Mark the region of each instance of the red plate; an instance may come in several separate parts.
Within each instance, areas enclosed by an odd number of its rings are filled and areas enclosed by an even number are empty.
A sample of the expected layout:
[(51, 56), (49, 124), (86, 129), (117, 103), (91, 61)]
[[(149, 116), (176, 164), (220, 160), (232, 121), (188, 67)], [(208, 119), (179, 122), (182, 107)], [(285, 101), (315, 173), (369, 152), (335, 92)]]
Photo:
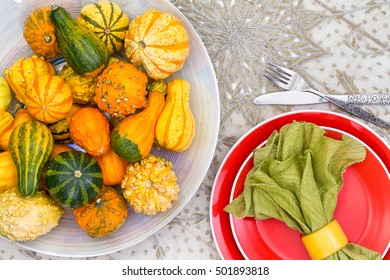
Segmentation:
[[(350, 242), (356, 243), (381, 253), (385, 253), (389, 242), (390, 228), (384, 221), (390, 220), (390, 209), (387, 205), (390, 200), (390, 187), (389, 174), (380, 159), (366, 146), (367, 154), (364, 162), (358, 163), (349, 167), (344, 174), (344, 185), (338, 197), (338, 204), (335, 210), (335, 219), (339, 222)], [(309, 256), (301, 241), (301, 233), (290, 228), (284, 223), (275, 219), (257, 221), (252, 218), (238, 219), (230, 214), (232, 229), (238, 246), (245, 259), (279, 259), (310, 260)], [(253, 158), (251, 154), (238, 173), (231, 192), (231, 199), (237, 197), (243, 190), (246, 176), (253, 166)], [(327, 132), (326, 136), (340, 140), (343, 132), (326, 127)], [(373, 228), (376, 232), (376, 237), (372, 238)], [(267, 244), (266, 248), (263, 244)]]
[[(232, 148), (227, 155), (222, 163), (215, 179), (211, 196), (210, 211), (211, 224), (214, 240), (219, 251), (220, 255), (223, 259), (244, 259), (244, 257), (235, 241), (231, 227), (229, 214), (222, 209), (230, 202), (230, 197), (234, 181), (241, 167), (247, 158), (257, 146), (266, 140), (274, 130), (278, 130), (284, 125), (293, 121), (305, 121), (314, 123), (318, 125), (338, 129), (359, 139), (372, 149), (382, 161), (387, 169), (390, 170), (390, 153), (388, 145), (372, 130), (363, 124), (349, 117), (337, 113), (325, 111), (296, 111), (280, 115), (261, 123), (246, 133)], [(363, 239), (375, 243), (378, 233), (378, 228), (370, 228), (364, 234), (369, 235)], [(264, 251), (272, 252), (269, 248), (274, 245), (267, 243), (267, 240), (263, 240), (261, 245)], [(280, 256), (270, 254), (266, 259), (278, 259)], [(381, 210), (387, 213), (390, 211), (390, 203), (387, 208)], [(385, 259), (390, 259), (390, 253), (386, 253)], [(368, 206), (376, 201), (367, 201)], [(370, 221), (374, 217), (370, 217), (364, 220)], [(390, 225), (386, 220), (383, 226)], [(360, 180), (354, 176), (347, 176)], [(388, 184), (389, 178), (384, 182)], [(381, 213), (381, 216), (388, 215)], [(390, 234), (387, 239), (390, 240)]]

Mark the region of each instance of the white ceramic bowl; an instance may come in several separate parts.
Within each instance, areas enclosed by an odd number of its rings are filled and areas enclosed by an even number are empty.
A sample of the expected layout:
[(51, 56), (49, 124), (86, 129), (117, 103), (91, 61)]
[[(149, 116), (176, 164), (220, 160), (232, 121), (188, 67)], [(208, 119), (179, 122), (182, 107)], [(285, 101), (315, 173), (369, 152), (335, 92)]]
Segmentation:
[[(196, 135), (189, 149), (181, 153), (170, 152), (154, 147), (151, 153), (161, 156), (173, 162), (173, 167), (177, 175), (180, 188), (179, 199), (173, 203), (173, 207), (168, 211), (152, 216), (137, 214), (130, 210), (125, 224), (115, 233), (109, 237), (97, 239), (90, 238), (75, 222), (72, 210), (67, 210), (61, 219), (58, 227), (33, 241), (16, 243), (22, 247), (49, 255), (69, 257), (80, 257), (95, 256), (114, 252), (131, 246), (151, 235), (170, 221), (180, 212), (197, 190), (206, 174), (211, 162), (215, 150), (219, 128), (220, 115), (218, 86), (213, 68), (206, 50), (199, 36), (188, 21), (168, 0), (114, 0), (131, 19), (132, 19), (149, 9), (157, 9), (174, 14), (185, 26), (190, 36), (190, 54), (183, 68), (168, 79), (181, 78), (186, 80), (191, 84), (190, 99), (190, 104), (196, 123)], [(66, 0), (62, 1), (50, 0), (1, 0), (0, 5), (0, 71), (3, 76), (4, 70), (13, 64), (18, 58), (31, 56), (32, 52), (22, 35), (24, 20), (35, 8), (54, 3), (65, 8), (75, 17), (83, 6), (97, 1), (79, 0)]]

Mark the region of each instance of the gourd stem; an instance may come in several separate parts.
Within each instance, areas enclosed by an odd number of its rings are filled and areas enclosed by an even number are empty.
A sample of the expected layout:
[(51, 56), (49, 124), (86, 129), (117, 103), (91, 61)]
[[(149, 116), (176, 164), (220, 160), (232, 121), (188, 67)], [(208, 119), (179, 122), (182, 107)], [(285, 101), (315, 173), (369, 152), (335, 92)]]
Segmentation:
[(139, 41), (138, 45), (139, 43), (139, 47), (140, 46), (143, 48), (147, 47), (146, 46), (146, 45), (142, 40), (140, 41)]
[(82, 173), (80, 170), (76, 170), (74, 171), (74, 175), (77, 179), (78, 178), (82, 177), (83, 174)]
[(51, 43), (52, 42), (52, 38), (48, 33), (47, 35), (47, 31), (44, 35), (44, 41), (47, 43)]
[(98, 198), (96, 201), (96, 207), (99, 208), (103, 205), (103, 202), (101, 198)]
[(53, 5), (52, 3), (51, 8), (52, 11), (58, 9), (58, 6), (54, 4)]

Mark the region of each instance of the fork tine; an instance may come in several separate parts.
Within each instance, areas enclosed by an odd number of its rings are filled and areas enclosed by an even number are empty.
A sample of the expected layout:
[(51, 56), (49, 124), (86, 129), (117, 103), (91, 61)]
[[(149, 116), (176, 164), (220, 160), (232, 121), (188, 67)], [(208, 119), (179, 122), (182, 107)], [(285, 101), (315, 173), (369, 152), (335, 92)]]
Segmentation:
[[(264, 77), (279, 87), (286, 90), (288, 89), (288, 85), (286, 81), (281, 80), (277, 77), (273, 76), (274, 75), (269, 76), (264, 73), (263, 72), (263, 77)], [(264, 71), (267, 72), (269, 75), (270, 73), (268, 71)]]
[(279, 70), (281, 70), (287, 74), (287, 75), (291, 76), (295, 74), (295, 72), (289, 69), (279, 65), (269, 62), (267, 63), (271, 65), (274, 67)]
[(272, 68), (268, 67), (267, 66), (265, 72), (266, 72), (271, 75), (278, 78), (278, 79), (285, 80), (286, 80), (287, 83), (290, 80), (291, 76), (292, 75), (289, 75), (280, 71), (281, 70), (276, 70)]

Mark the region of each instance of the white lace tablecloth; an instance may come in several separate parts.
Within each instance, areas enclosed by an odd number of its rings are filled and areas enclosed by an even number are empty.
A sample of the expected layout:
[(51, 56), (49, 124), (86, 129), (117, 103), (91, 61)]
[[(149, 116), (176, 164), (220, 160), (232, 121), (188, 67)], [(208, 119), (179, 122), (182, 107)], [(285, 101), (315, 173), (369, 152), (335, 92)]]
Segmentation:
[[(276, 90), (261, 76), (265, 63), (271, 61), (284, 64), (302, 73), (314, 87), (323, 92), (339, 94), (351, 92), (372, 93), (388, 93), (390, 89), (390, 2), (383, 0), (363, 0), (357, 1), (339, 0), (170, 0), (174, 5), (188, 18), (204, 42), (216, 71), (220, 92), (221, 114), (220, 133), (214, 159), (204, 180), (196, 194), (182, 211), (167, 225), (149, 238), (134, 246), (115, 253), (96, 257), (90, 259), (171, 259), (221, 259), (214, 243), (210, 225), (209, 212), (210, 196), (215, 176), (222, 161), (230, 148), (245, 132), (258, 123), (273, 116), (289, 111), (305, 109), (318, 109), (346, 113), (329, 104), (285, 106), (256, 106), (251, 102), (256, 95)], [(0, 259), (67, 259), (40, 254), (22, 248), (0, 238)], [(390, 107), (376, 105), (364, 106), (364, 108), (390, 122)], [(390, 139), (389, 132), (372, 124), (367, 124), (389, 143)]]

